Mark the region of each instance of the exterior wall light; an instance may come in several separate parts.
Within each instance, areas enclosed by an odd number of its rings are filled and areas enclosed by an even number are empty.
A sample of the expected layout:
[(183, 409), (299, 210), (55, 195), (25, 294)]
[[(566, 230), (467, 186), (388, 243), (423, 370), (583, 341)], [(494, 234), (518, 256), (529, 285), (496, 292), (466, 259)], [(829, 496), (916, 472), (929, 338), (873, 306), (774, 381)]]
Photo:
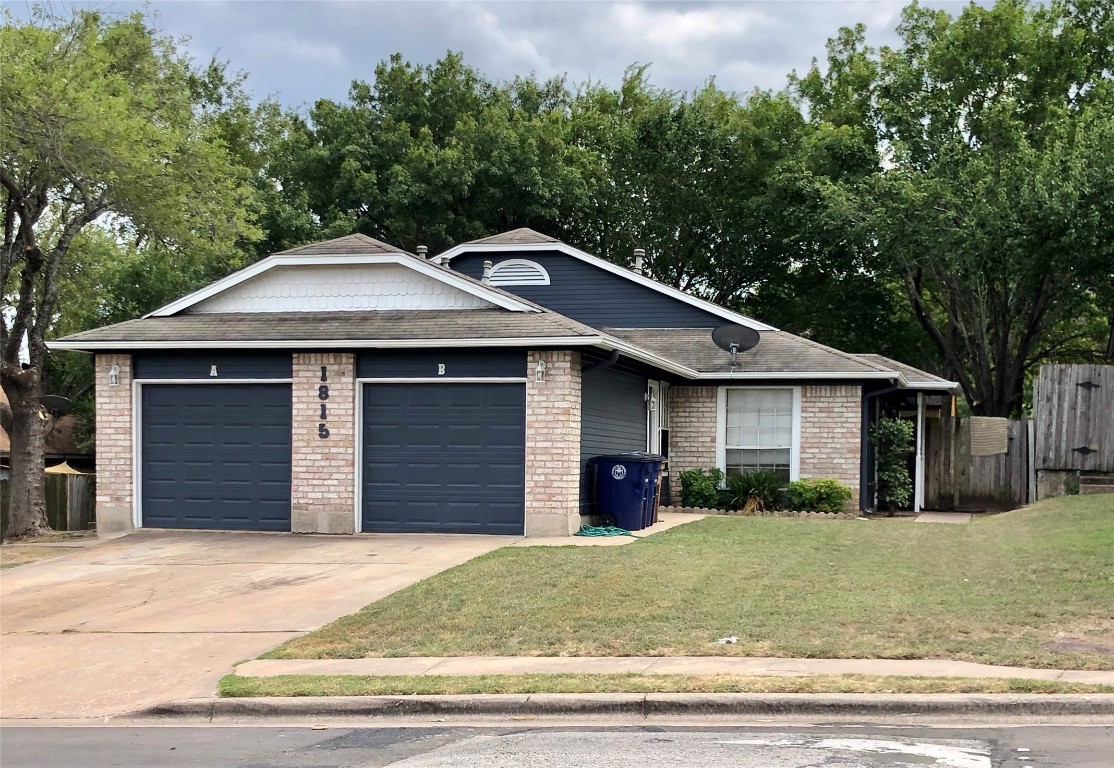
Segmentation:
[(119, 375), (120, 369), (117, 363), (113, 363), (108, 373), (108, 385), (113, 387), (119, 385)]
[(545, 381), (545, 373), (547, 369), (547, 363), (540, 359), (535, 366), (535, 381), (539, 383)]

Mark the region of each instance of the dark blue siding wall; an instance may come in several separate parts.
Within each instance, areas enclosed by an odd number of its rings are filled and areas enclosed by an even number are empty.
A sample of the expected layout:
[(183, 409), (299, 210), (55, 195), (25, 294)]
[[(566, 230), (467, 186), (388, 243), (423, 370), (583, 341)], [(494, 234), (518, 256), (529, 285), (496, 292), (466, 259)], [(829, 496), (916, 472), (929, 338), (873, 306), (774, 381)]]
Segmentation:
[(526, 351), (513, 349), (429, 349), (425, 350), (367, 350), (358, 353), (356, 366), (358, 378), (438, 378), (439, 364), (445, 364), (445, 377), (526, 377)]
[(550, 274), (551, 285), (546, 286), (506, 286), (507, 290), (588, 325), (599, 328), (614, 327), (711, 328), (726, 324), (727, 320), (565, 254), (556, 252), (502, 252), (489, 254), (477, 253), (462, 254), (450, 261), (453, 268), (474, 278), (481, 278), (485, 259), (498, 262), (514, 258), (523, 258), (537, 262)]
[[(226, 350), (202, 351), (189, 350), (180, 352), (174, 351), (142, 352), (134, 355), (134, 376), (138, 379), (287, 379), (292, 378), (292, 355), (290, 351), (262, 352)], [(217, 377), (211, 377), (212, 365), (217, 365)]]
[(646, 376), (616, 366), (588, 371), (583, 374), (582, 385), (581, 454), (581, 514), (591, 514), (593, 505), (591, 481), (587, 466), (587, 460), (594, 456), (627, 451), (644, 451), (646, 447), (646, 409), (645, 398), (647, 383)]

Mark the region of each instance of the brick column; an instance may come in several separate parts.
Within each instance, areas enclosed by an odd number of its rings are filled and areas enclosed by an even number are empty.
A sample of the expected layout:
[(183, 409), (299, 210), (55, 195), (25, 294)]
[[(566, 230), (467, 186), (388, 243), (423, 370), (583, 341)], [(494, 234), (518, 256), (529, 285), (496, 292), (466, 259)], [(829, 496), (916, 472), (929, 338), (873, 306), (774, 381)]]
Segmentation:
[[(527, 358), (526, 429), (526, 498), (525, 531), (527, 536), (568, 536), (578, 530), (580, 523), (579, 495), (580, 485), (581, 367), (580, 352), (560, 350), (556, 351), (530, 351)], [(535, 370), (538, 361), (544, 361), (547, 365), (543, 382), (537, 382)]]
[[(355, 407), (355, 362), (353, 353), (295, 353), (293, 357), (292, 424), (292, 531), (298, 533), (353, 533), (355, 509), (355, 477), (357, 429)], [(328, 400), (320, 399), (321, 386), (328, 386)], [(322, 381), (322, 366), (326, 367), (327, 381)], [(328, 437), (322, 437), (321, 424), (328, 430)], [(325, 419), (321, 418), (321, 405), (326, 406)]]
[[(97, 354), (95, 360), (96, 439), (96, 520), (98, 535), (132, 530), (133, 526), (133, 407), (140, 407), (132, 402), (132, 356), (127, 354)], [(110, 383), (114, 364), (118, 369), (114, 384)]]
[(844, 508), (850, 511), (858, 510), (861, 442), (861, 385), (822, 385), (801, 387), (800, 477), (805, 478), (831, 477), (851, 487), (854, 496)]
[(716, 466), (717, 428), (717, 386), (685, 386), (675, 385), (670, 388), (669, 413), (669, 434), (670, 472), (676, 494), (680, 492), (679, 477), (681, 472), (692, 469), (704, 469)]

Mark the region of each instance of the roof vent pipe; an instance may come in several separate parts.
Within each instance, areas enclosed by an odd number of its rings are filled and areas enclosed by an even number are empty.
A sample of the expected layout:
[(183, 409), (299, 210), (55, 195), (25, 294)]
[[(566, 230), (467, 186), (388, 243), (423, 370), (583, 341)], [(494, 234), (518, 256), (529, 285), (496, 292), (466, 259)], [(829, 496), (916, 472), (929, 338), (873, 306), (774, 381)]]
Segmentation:
[(632, 269), (636, 274), (643, 275), (644, 273), (644, 269), (645, 249), (641, 248), (636, 248), (634, 251), (634, 263)]
[(493, 265), (492, 261), (486, 260), (483, 265), (483, 273), (481, 281), (482, 283), (490, 285)]
[(428, 247), (424, 245), (418, 245), (416, 249), (417, 256), (424, 260), (428, 258)]

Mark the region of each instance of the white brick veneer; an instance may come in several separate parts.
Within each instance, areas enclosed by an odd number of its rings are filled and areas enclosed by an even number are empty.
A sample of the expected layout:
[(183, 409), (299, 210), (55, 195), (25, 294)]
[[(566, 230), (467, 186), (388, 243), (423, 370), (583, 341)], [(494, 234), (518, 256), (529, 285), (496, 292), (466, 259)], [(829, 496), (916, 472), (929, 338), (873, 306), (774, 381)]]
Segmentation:
[[(580, 524), (579, 496), (580, 482), (581, 358), (579, 352), (562, 350), (558, 351), (530, 351), (527, 357), (526, 438), (526, 489), (525, 532), (527, 536), (566, 536), (575, 532)], [(536, 381), (535, 370), (538, 361), (544, 361), (547, 365), (543, 382)]]
[[(302, 533), (350, 533), (354, 532), (357, 427), (355, 401), (355, 362), (353, 353), (295, 353), (293, 357), (292, 428), (292, 531)], [(329, 387), (328, 400), (320, 400), (319, 388), (323, 383)], [(321, 422), (329, 429), (329, 437), (323, 439), (318, 435)], [(321, 382), (321, 366), (326, 366), (328, 382)], [(321, 404), (326, 404), (326, 419), (320, 419)]]
[(861, 447), (861, 385), (819, 385), (802, 387), (801, 406), (800, 477), (832, 477), (851, 487), (853, 496), (845, 508), (858, 509)]
[[(133, 449), (132, 356), (127, 354), (97, 354), (95, 360), (96, 439), (96, 506), (97, 532), (101, 534), (130, 530), (133, 526)], [(114, 364), (118, 367), (118, 384), (109, 384), (110, 371)]]
[[(853, 496), (846, 509), (857, 509), (859, 496), (861, 408), (861, 385), (803, 385), (801, 391), (800, 477), (804, 478), (831, 477), (851, 487)], [(679, 473), (688, 469), (713, 467), (716, 463), (717, 386), (673, 386), (670, 390), (670, 470), (679, 491)]]

